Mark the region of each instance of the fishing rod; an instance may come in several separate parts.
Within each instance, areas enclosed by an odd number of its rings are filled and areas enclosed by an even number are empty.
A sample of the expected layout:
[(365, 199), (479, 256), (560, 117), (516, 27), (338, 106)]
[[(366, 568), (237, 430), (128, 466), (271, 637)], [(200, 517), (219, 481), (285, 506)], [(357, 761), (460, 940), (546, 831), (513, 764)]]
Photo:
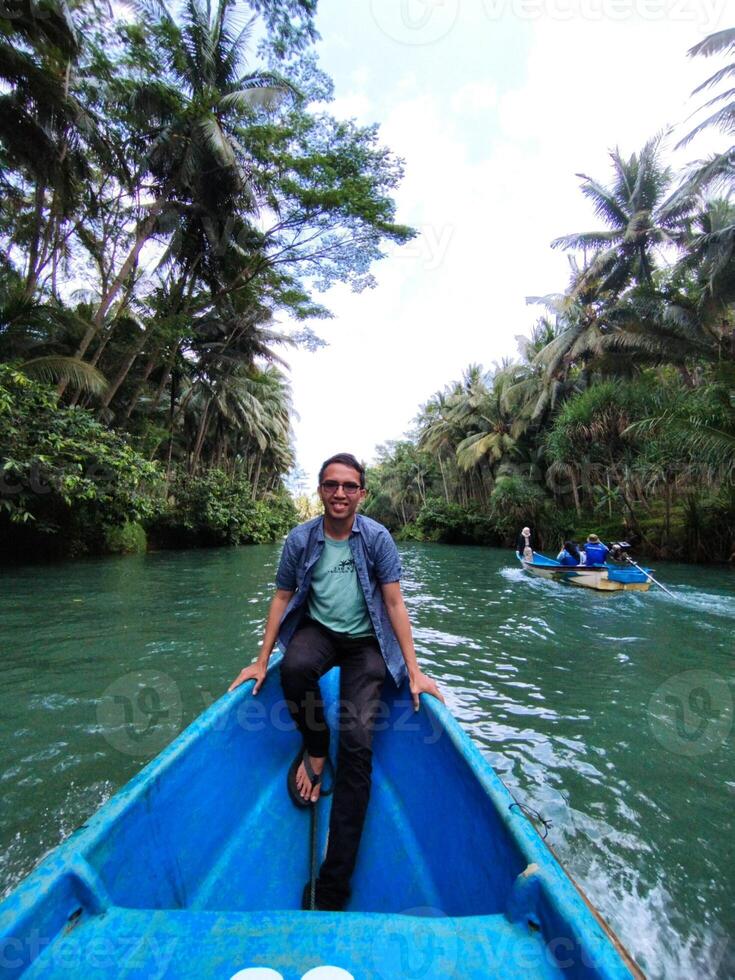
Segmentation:
[(656, 578), (630, 558), (627, 554), (623, 553), (623, 557), (632, 565), (642, 573), (647, 576), (648, 579), (664, 591), (670, 597), (678, 601), (678, 597), (659, 582)]

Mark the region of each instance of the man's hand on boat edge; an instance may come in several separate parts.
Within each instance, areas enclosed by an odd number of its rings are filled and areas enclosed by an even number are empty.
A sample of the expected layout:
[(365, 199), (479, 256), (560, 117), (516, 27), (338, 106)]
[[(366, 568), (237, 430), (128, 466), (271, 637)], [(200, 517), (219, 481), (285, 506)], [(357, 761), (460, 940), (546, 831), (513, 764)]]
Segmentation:
[(253, 691), (253, 695), (257, 695), (265, 679), (267, 671), (267, 665), (262, 664), (260, 661), (256, 661), (244, 668), (233, 681), (228, 689), (228, 693), (232, 691), (248, 680), (255, 679), (255, 685)]
[(435, 680), (422, 672), (420, 671), (409, 678), (409, 684), (413, 701), (414, 711), (418, 711), (420, 702), (419, 698), (421, 693), (427, 693), (439, 700), (442, 704), (446, 702)]
[[(409, 678), (409, 685), (412, 697), (414, 710), (419, 711), (420, 693), (426, 693), (438, 699), (442, 703), (446, 702), (435, 680), (419, 670), (416, 674)], [(266, 677), (267, 666), (256, 660), (255, 662), (243, 668), (228, 688), (228, 693), (234, 690), (246, 681), (254, 679), (255, 683), (253, 694), (257, 695)]]

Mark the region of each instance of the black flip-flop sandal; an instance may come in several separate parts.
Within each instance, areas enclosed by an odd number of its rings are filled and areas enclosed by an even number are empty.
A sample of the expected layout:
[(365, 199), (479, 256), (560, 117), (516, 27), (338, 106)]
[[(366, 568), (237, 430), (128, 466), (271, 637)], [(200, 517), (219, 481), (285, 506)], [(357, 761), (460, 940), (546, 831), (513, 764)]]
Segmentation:
[[(296, 784), (296, 775), (299, 767), (303, 760), (307, 776), (313, 787), (322, 784), (324, 773), (319, 774), (315, 773), (311, 765), (306, 749), (302, 747), (288, 770), (287, 787), (289, 795), (293, 803), (299, 808), (305, 809), (312, 805), (311, 800), (302, 798)], [(330, 795), (333, 790), (333, 784), (327, 788), (322, 786), (320, 797)], [(327, 756), (324, 772), (332, 763)]]

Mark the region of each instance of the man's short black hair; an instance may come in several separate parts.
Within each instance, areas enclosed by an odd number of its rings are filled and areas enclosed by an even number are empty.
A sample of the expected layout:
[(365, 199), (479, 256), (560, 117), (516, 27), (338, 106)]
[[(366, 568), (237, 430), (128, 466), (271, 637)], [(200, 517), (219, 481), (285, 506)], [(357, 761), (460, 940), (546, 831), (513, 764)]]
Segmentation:
[(332, 456), (323, 462), (319, 472), (318, 482), (321, 484), (326, 469), (332, 464), (340, 464), (356, 470), (359, 474), (360, 488), (365, 489), (365, 467), (358, 461), (354, 455), (347, 453), (339, 453)]

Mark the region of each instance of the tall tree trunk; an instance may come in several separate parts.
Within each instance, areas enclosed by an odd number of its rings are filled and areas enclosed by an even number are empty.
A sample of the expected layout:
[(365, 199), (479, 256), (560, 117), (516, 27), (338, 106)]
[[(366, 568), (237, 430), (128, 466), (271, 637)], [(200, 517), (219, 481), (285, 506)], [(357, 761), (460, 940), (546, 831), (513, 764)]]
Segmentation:
[(579, 519), (582, 513), (576, 474), (572, 473), (572, 491), (576, 514)]
[(438, 457), (440, 471), (441, 475), (445, 499), (448, 504), (449, 502), (449, 496), (445, 472), (442, 460), (441, 454), (439, 454)]
[[(134, 243), (114, 280), (104, 292), (100, 304), (90, 325), (79, 344), (74, 356), (81, 359), (86, 352), (93, 338), (100, 330), (106, 314), (136, 263), (143, 247), (150, 237), (158, 217), (165, 203), (166, 198), (162, 197), (151, 205), (147, 216), (138, 229)], [(61, 382), (56, 390), (62, 396), (67, 386), (67, 382)]]
[(425, 484), (424, 485), (423, 475), (417, 470), (417, 488), (419, 492), (419, 497), (422, 505), (425, 505), (426, 501)]
[[(116, 318), (109, 325), (89, 362), (93, 367), (97, 366), (103, 353), (112, 337)], [(82, 394), (81, 390), (77, 390), (71, 398), (69, 403), (72, 407), (79, 403)], [(89, 403), (88, 397), (85, 402)]]
[(206, 433), (207, 426), (211, 401), (209, 401), (205, 404), (200, 423), (190, 464), (190, 472), (193, 476), (197, 469)]
[[(122, 265), (117, 275), (104, 294), (94, 318), (93, 323), (98, 331), (106, 314), (136, 263), (143, 247), (150, 237), (158, 217), (165, 203), (165, 199), (161, 198), (151, 205), (147, 217), (139, 227), (134, 244)], [(90, 342), (87, 340), (87, 344), (77, 356), (82, 356)]]
[(260, 478), (261, 469), (262, 465), (262, 454), (258, 454), (257, 466), (254, 479), (252, 483), (252, 498), (255, 499), (257, 498), (257, 489)]
[(166, 478), (166, 482), (169, 483), (172, 463), (172, 459), (174, 435), (175, 408), (176, 394), (176, 376), (172, 371), (169, 405), (169, 440), (167, 457)]
[(167, 362), (151, 405), (151, 412), (155, 412), (157, 409), (167, 383), (172, 372), (176, 357), (178, 353), (180, 342), (174, 345), (170, 358)]
[(38, 263), (41, 234), (41, 228), (46, 188), (44, 183), (37, 181), (34, 192), (34, 225), (28, 253), (28, 264), (24, 289), (25, 296), (30, 299), (35, 292), (38, 281), (39, 270)]
[(123, 415), (123, 420), (126, 421), (131, 417), (133, 411), (140, 399), (144, 390), (149, 377), (155, 367), (157, 355), (160, 349), (157, 345), (147, 362), (140, 382), (129, 402), (128, 406)]
[(138, 343), (133, 346), (128, 355), (123, 361), (118, 373), (114, 379), (110, 384), (101, 401), (102, 408), (107, 408), (130, 371), (133, 364), (140, 354), (144, 349), (150, 333), (150, 325), (147, 329), (143, 330)]
[(52, 295), (54, 298), (58, 300), (58, 287), (57, 283), (58, 267), (58, 247), (55, 247), (52, 253), (51, 289)]

